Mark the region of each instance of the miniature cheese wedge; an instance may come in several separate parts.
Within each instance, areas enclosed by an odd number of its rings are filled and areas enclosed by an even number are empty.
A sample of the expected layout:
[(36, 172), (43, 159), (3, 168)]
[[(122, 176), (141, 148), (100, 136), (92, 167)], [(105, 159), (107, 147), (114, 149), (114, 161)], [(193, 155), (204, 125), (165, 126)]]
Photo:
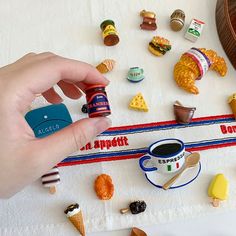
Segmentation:
[(212, 204), (214, 207), (218, 207), (220, 202), (220, 201), (225, 200), (228, 198), (228, 181), (223, 174), (217, 174), (212, 180), (209, 186), (208, 191), (208, 196), (212, 198)]
[(135, 96), (134, 96), (129, 105), (129, 108), (132, 109), (133, 109), (146, 112), (148, 111), (148, 108), (146, 103), (144, 99), (142, 94), (140, 93), (139, 93)]

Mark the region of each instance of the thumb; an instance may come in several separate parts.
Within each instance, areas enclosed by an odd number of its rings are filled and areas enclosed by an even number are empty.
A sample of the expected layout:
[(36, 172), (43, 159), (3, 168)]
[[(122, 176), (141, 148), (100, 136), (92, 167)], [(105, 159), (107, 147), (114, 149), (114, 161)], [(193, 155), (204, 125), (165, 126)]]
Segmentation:
[(38, 139), (35, 143), (36, 147), (34, 147), (40, 154), (40, 161), (43, 166), (52, 166), (58, 163), (69, 155), (78, 150), (89, 142), (93, 139), (99, 134), (107, 129), (111, 126), (111, 119), (104, 117), (100, 117), (98, 118), (88, 118), (82, 119), (53, 134), (42, 139)]

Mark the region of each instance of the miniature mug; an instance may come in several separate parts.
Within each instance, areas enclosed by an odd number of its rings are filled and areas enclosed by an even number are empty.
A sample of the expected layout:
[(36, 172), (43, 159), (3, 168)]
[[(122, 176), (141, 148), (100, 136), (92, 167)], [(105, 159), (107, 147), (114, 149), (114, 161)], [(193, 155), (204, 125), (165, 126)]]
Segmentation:
[(157, 171), (163, 173), (173, 173), (179, 170), (183, 165), (185, 161), (185, 146), (183, 142), (181, 140), (172, 138), (170, 139), (164, 139), (156, 142), (150, 145), (148, 149), (148, 153), (141, 157), (139, 161), (139, 164), (141, 168), (144, 172)]
[(130, 68), (128, 72), (128, 76), (127, 79), (131, 82), (139, 82), (144, 79), (144, 70), (142, 68), (138, 67), (133, 67), (131, 68)]

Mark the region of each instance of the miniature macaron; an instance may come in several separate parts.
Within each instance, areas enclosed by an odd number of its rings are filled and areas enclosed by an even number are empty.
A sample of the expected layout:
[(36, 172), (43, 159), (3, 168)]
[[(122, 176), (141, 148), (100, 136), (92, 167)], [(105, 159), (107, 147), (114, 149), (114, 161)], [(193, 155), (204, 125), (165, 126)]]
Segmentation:
[(150, 52), (156, 56), (163, 56), (167, 51), (171, 50), (171, 45), (169, 41), (169, 40), (166, 39), (162, 37), (156, 36), (154, 36), (152, 40), (149, 44), (148, 48)]

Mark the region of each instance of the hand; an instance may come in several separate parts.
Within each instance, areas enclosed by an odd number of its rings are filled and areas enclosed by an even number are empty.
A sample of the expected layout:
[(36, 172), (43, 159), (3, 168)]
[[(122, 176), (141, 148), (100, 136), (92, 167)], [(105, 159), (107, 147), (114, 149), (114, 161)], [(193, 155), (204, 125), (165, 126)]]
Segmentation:
[(14, 63), (0, 69), (0, 154), (0, 197), (6, 198), (11, 196), (46, 173), (50, 169), (70, 154), (78, 150), (96, 136), (108, 128), (112, 124), (108, 118), (88, 118), (80, 120), (65, 128), (47, 137), (40, 139), (35, 138), (34, 133), (25, 120), (24, 115), (34, 99), (40, 92), (50, 103), (60, 103), (62, 99), (53, 88), (56, 83), (66, 96), (73, 99), (77, 99), (81, 97), (85, 84), (103, 84), (106, 86), (108, 82), (95, 68), (85, 63), (60, 57), (51, 53), (44, 53), (38, 54), (30, 53), (25, 56)]

